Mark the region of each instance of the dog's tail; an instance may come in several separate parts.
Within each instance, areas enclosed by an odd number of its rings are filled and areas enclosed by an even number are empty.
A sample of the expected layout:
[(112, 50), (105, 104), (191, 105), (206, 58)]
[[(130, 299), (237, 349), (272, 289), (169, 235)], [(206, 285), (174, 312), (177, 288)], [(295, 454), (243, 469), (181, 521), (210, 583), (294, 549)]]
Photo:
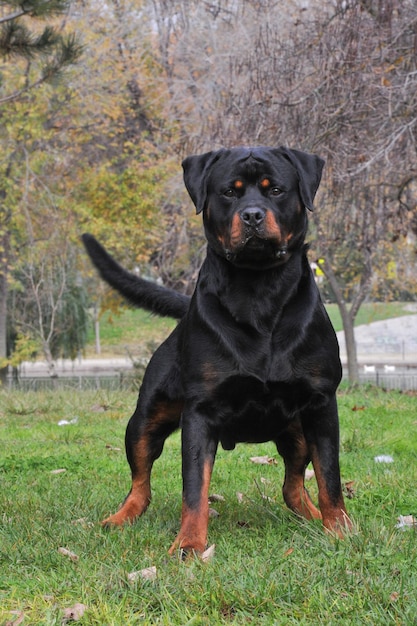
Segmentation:
[(128, 271), (118, 264), (97, 240), (90, 234), (86, 233), (82, 235), (83, 242), (89, 256), (102, 278), (132, 304), (161, 316), (165, 316), (180, 319), (185, 315), (189, 308), (190, 297), (179, 293), (172, 289), (160, 286), (150, 281), (143, 279)]

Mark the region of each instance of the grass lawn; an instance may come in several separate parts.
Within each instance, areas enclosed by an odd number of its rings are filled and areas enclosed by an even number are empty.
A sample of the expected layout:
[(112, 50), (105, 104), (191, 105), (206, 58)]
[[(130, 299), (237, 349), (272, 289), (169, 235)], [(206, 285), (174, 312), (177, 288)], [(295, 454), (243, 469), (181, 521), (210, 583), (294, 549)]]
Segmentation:
[[(129, 473), (123, 450), (124, 429), (137, 399), (133, 393), (81, 392), (58, 391), (47, 393), (0, 392), (0, 478), (1, 482), (0, 565), (0, 625), (62, 625), (66, 610), (85, 605), (81, 625), (214, 625), (219, 624), (312, 625), (415, 625), (417, 613), (417, 529), (396, 529), (398, 515), (417, 514), (417, 397), (371, 389), (340, 392), (342, 479), (350, 496), (346, 503), (357, 530), (342, 541), (324, 534), (319, 523), (301, 521), (284, 507), (281, 494), (283, 467), (273, 445), (239, 446), (231, 453), (219, 449), (210, 492), (222, 495), (224, 500), (213, 505), (219, 514), (209, 522), (209, 544), (216, 544), (214, 558), (205, 564), (195, 558), (184, 563), (166, 553), (179, 527), (181, 496), (179, 435), (171, 436), (153, 471), (154, 499), (146, 515), (133, 526), (105, 532), (97, 522), (115, 510), (129, 489)], [(131, 583), (128, 574), (156, 566), (156, 578), (149, 580), (140, 577)], [(256, 465), (249, 461), (253, 455), (268, 455), (277, 459), (277, 465)], [(375, 455), (392, 455), (393, 463), (376, 463)], [(309, 484), (314, 499), (317, 494), (314, 478)], [(59, 427), (59, 420), (76, 421)], [(241, 503), (236, 492), (244, 494)]]

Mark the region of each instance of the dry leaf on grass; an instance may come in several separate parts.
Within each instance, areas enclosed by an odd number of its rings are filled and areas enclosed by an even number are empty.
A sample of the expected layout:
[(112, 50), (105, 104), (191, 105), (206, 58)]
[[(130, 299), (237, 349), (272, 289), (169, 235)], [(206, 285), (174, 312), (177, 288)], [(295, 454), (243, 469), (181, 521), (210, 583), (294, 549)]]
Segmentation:
[(219, 512), (215, 509), (210, 507), (209, 510), (209, 518), (215, 518), (220, 516)]
[(55, 469), (50, 471), (51, 474), (58, 474), (65, 473), (67, 470), (63, 468), (58, 468), (60, 469)]
[(313, 469), (306, 469), (305, 472), (305, 480), (309, 481), (310, 480), (315, 476), (315, 473)]
[(64, 610), (64, 617), (63, 619), (64, 623), (71, 621), (79, 621), (83, 617), (84, 613), (87, 608), (83, 603), (77, 603), (72, 607)]
[(106, 449), (113, 451), (120, 451), (123, 450), (119, 447), (113, 446), (110, 444), (106, 444)]
[(137, 582), (139, 580), (155, 580), (157, 576), (157, 569), (154, 565), (139, 571), (130, 572), (127, 576), (127, 580), (131, 583)]
[(80, 559), (79, 558), (78, 555), (63, 547), (59, 547), (61, 548), (58, 548), (58, 552), (62, 555), (68, 557), (71, 561), (76, 562)]
[(237, 526), (241, 528), (250, 528), (250, 526), (249, 522), (242, 520), (238, 520), (237, 522)]
[(102, 413), (100, 412), (105, 412), (109, 407), (108, 405), (96, 404), (95, 404), (91, 406), (90, 410), (93, 412)]
[(242, 503), (244, 499), (244, 494), (240, 492), (237, 492), (236, 494), (238, 502), (238, 503)]
[(343, 486), (345, 494), (347, 498), (351, 499), (355, 497), (355, 493), (354, 488), (355, 481), (347, 481)]
[(400, 515), (397, 519), (397, 521), (396, 528), (404, 530), (411, 528), (417, 529), (417, 517), (416, 517), (412, 515)]
[(215, 544), (213, 544), (205, 550), (202, 554), (201, 556), (201, 560), (204, 562), (207, 562), (213, 559), (215, 551)]
[(256, 464), (271, 465), (275, 465), (277, 464), (277, 460), (272, 457), (266, 455), (264, 456), (260, 456), (250, 457), (250, 461)]
[(211, 494), (208, 499), (209, 501), (209, 503), (220, 502), (224, 502), (225, 500), (225, 499), (222, 495), (216, 494)]
[(18, 626), (23, 623), (25, 616), (24, 612), (20, 611), (10, 611), (11, 614), (16, 616), (14, 619), (6, 621), (3, 626)]

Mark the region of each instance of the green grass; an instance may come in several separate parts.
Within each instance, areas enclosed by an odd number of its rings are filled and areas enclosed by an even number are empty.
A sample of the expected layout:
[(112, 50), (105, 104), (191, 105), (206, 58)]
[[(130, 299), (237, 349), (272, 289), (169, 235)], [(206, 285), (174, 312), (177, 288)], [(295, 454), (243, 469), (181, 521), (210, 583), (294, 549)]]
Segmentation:
[[(154, 499), (146, 515), (133, 526), (106, 532), (97, 523), (116, 508), (129, 489), (129, 472), (122, 448), (126, 422), (136, 403), (134, 393), (74, 392), (36, 393), (0, 392), (0, 479), (1, 483), (0, 568), (0, 624), (11, 624), (24, 616), (23, 625), (62, 625), (63, 611), (79, 602), (88, 607), (80, 622), (83, 626), (141, 624), (185, 625), (248, 624), (308, 625), (415, 624), (417, 612), (417, 535), (415, 530), (402, 531), (395, 528), (398, 514), (417, 514), (417, 432), (416, 397), (368, 389), (352, 392), (345, 390), (339, 394), (341, 422), (341, 461), (343, 482), (352, 481), (353, 497), (346, 502), (357, 529), (343, 541), (325, 535), (319, 523), (301, 521), (285, 509), (280, 494), (284, 470), (280, 459), (276, 466), (253, 465), (248, 458), (253, 455), (277, 455), (273, 445), (239, 446), (232, 452), (219, 451), (210, 492), (222, 494), (225, 500), (214, 505), (220, 515), (210, 521), (209, 542), (216, 544), (214, 559), (206, 564), (192, 559), (184, 564), (166, 552), (179, 527), (181, 495), (179, 434), (171, 436), (160, 459), (156, 462), (153, 477)], [(128, 583), (128, 573), (156, 565), (157, 580)], [(392, 454), (393, 464), (375, 464), (375, 455)], [(76, 563), (58, 552), (61, 546), (78, 555)], [(76, 419), (75, 425), (57, 426), (60, 419)], [(308, 485), (314, 498), (318, 495), (314, 480)], [(244, 493), (243, 503), (239, 503), (235, 492)]]
[[(145, 311), (138, 309), (120, 309), (118, 314), (106, 312), (100, 318), (100, 336), (103, 354), (121, 355), (126, 356), (127, 349), (134, 357), (143, 354), (144, 349), (151, 352), (164, 340), (175, 326), (177, 321), (167, 318), (157, 317)], [(94, 332), (92, 323), (88, 331), (88, 343), (86, 352), (87, 356), (94, 356)]]

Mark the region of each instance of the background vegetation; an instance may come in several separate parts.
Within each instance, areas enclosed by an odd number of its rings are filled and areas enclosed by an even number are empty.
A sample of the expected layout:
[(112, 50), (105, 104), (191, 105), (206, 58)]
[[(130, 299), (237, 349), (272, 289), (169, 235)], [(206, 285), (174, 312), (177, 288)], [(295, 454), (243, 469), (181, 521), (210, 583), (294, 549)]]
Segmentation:
[[(310, 227), (311, 260), (318, 261), (327, 279), (322, 286), (325, 297), (337, 302), (343, 319), (353, 379), (355, 362), (352, 327), (363, 300), (415, 299), (417, 83), (417, 10), (414, 0), (306, 2), (292, 0), (283, 7), (273, 0), (219, 0), (215, 2), (148, 0), (64, 0), (23, 2), (0, 0), (0, 366), (15, 364), (36, 351), (48, 361), (53, 376), (55, 357), (76, 352), (85, 340), (85, 302), (97, 318), (100, 308), (116, 305), (103, 290), (80, 248), (79, 235), (86, 230), (95, 233), (127, 266), (185, 291), (191, 291), (204, 250), (200, 224), (184, 193), (179, 162), (185, 154), (237, 144), (288, 145), (321, 154), (326, 160), (325, 174)], [(71, 333), (61, 322), (64, 311)]]

